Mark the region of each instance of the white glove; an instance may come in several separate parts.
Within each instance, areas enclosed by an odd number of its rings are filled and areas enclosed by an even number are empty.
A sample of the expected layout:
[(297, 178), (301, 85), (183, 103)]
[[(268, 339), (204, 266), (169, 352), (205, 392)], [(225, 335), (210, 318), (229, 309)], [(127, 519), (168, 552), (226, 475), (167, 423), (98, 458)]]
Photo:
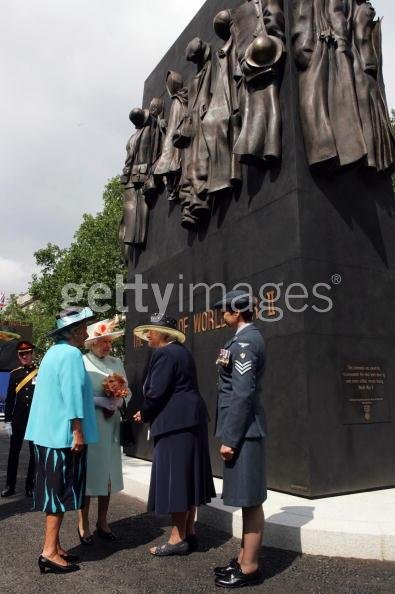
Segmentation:
[(12, 426), (11, 422), (6, 422), (5, 425), (5, 431), (9, 437), (11, 437), (13, 432), (12, 431)]
[(115, 411), (117, 407), (116, 402), (114, 402), (115, 398), (109, 398), (105, 396), (98, 396), (94, 397), (94, 402), (95, 406), (100, 408), (104, 408), (110, 411)]

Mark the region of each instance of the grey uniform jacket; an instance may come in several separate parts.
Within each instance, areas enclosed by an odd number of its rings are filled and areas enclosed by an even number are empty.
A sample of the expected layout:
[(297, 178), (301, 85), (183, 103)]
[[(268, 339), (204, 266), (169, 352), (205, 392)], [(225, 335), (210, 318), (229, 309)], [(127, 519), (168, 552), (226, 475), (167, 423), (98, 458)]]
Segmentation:
[(230, 360), (227, 366), (219, 365), (219, 388), (217, 408), (216, 431), (215, 436), (221, 438), (223, 444), (230, 447), (239, 448), (244, 438), (260, 438), (266, 435), (264, 412), (260, 401), (261, 393), (261, 385), (265, 364), (265, 347), (262, 335), (254, 325), (250, 324), (241, 329), (231, 340), (226, 343), (224, 348), (230, 351)]

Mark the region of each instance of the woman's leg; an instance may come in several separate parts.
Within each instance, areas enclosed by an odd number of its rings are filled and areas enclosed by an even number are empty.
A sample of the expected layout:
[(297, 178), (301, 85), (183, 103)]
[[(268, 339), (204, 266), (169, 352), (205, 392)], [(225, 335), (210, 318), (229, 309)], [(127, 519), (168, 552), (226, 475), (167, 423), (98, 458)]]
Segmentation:
[(169, 540), (169, 544), (175, 544), (185, 540), (186, 536), (186, 524), (187, 520), (188, 512), (178, 512), (171, 514), (172, 520), (172, 529)]
[(57, 513), (53, 514), (47, 513), (46, 516), (45, 539), (42, 554), (44, 557), (52, 561), (61, 565), (67, 565), (67, 562), (60, 555), (58, 551), (59, 535), (60, 530), (64, 514), (62, 513)]
[(243, 558), (244, 548), (244, 535), (242, 536), (241, 545), (237, 559), (238, 562), (240, 566), (241, 566)]
[(189, 510), (187, 515), (186, 528), (186, 536), (194, 535), (195, 534), (195, 530), (196, 510), (197, 510), (196, 506), (192, 506)]
[(110, 494), (106, 496), (98, 496), (98, 519), (97, 524), (99, 528), (105, 532), (112, 532), (107, 522), (107, 515), (109, 506), (110, 498)]
[(91, 534), (89, 524), (90, 496), (85, 496), (85, 504), (83, 509), (78, 511), (78, 516), (79, 520), (78, 527), (80, 536), (84, 538), (88, 538)]
[[(172, 530), (168, 542), (171, 544), (177, 544), (185, 540), (186, 536), (186, 524), (187, 520), (188, 512), (178, 512), (171, 514), (172, 522)], [(155, 553), (157, 546), (149, 548), (151, 553)]]
[(239, 561), (242, 571), (247, 574), (255, 572), (259, 567), (259, 559), (262, 542), (264, 523), (264, 515), (262, 505), (246, 508), (242, 508), (243, 520), (243, 536), (241, 554), (239, 557)]

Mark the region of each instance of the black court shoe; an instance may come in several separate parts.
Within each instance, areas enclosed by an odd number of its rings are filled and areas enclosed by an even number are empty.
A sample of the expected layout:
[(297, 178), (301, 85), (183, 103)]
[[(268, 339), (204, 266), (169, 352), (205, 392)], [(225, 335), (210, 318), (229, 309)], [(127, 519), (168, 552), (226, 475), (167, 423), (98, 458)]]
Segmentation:
[(15, 487), (9, 486), (7, 485), (5, 489), (1, 492), (1, 496), (2, 498), (6, 498), (11, 496), (15, 494)]
[(94, 541), (92, 536), (86, 537), (82, 537), (78, 526), (77, 531), (79, 538), (81, 544), (85, 546), (90, 546), (94, 545)]
[(69, 563), (65, 566), (55, 563), (44, 557), (40, 555), (38, 562), (39, 569), (41, 574), (48, 573), (56, 573), (58, 574), (69, 573), (77, 571), (81, 568), (77, 565)]
[(116, 540), (116, 536), (115, 535), (112, 531), (108, 532), (107, 532), (103, 530), (96, 524), (97, 531), (97, 535), (101, 538), (105, 540), (111, 541), (115, 541)]
[(80, 557), (76, 555), (68, 554), (64, 554), (66, 555), (60, 555), (64, 560), (70, 563), (75, 564), (80, 562)]
[(228, 588), (237, 588), (256, 585), (262, 583), (263, 579), (263, 575), (262, 571), (258, 570), (251, 574), (244, 574), (239, 567), (233, 570), (225, 576), (217, 576), (215, 579), (215, 585), (219, 587)]

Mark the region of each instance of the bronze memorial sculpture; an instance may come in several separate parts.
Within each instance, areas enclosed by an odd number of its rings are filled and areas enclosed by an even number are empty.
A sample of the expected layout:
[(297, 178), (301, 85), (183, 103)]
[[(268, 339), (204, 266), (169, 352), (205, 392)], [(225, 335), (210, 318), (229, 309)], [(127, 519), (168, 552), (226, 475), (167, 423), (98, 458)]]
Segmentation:
[(161, 155), (154, 169), (154, 176), (164, 176), (167, 191), (168, 199), (173, 200), (177, 199), (181, 178), (184, 154), (182, 150), (174, 146), (173, 139), (177, 129), (184, 118), (186, 114), (188, 105), (188, 89), (184, 87), (182, 77), (179, 73), (170, 70), (167, 74), (166, 79), (166, 89), (172, 101), (171, 106), (166, 133), (163, 143)]
[(236, 47), (236, 53), (243, 79), (240, 101), (242, 128), (233, 150), (245, 162), (265, 161), (269, 164), (281, 158), (282, 148), (281, 129), (282, 125), (279, 98), (279, 87), (281, 80), (281, 63), (284, 52), (285, 24), (282, 0), (248, 0), (239, 7), (230, 11), (232, 36)]
[(209, 154), (209, 172), (207, 184), (208, 193), (214, 193), (234, 186), (242, 180), (242, 175), (239, 157), (233, 153), (233, 147), (240, 133), (241, 123), (239, 108), (239, 96), (241, 81), (241, 73), (238, 68), (234, 41), (231, 35), (231, 16), (229, 10), (223, 10), (214, 18), (214, 29), (219, 38), (225, 41), (225, 45), (216, 52), (216, 64), (217, 70), (213, 88), (213, 95), (207, 112), (202, 121), (203, 130)]
[[(183, 227), (194, 230), (210, 216), (212, 197), (224, 190), (232, 191), (242, 180), (242, 163), (267, 167), (280, 163), (282, 155), (282, 119), (279, 96), (284, 71), (285, 51), (285, 21), (283, 0), (246, 0), (234, 8), (221, 10), (214, 19), (214, 31), (223, 44), (213, 55), (211, 46), (199, 37), (193, 38), (186, 47), (185, 58), (197, 66), (197, 72), (185, 86), (182, 74), (168, 69), (165, 84), (171, 103), (167, 128), (164, 119), (164, 98), (154, 98), (148, 109), (133, 109), (129, 117), (137, 129), (128, 142), (126, 163), (121, 180), (124, 185), (124, 213), (120, 228), (120, 238), (126, 261), (131, 244), (144, 244), (147, 231), (148, 207), (145, 199), (164, 186), (169, 200), (178, 201), (181, 206)], [(288, 0), (289, 10), (293, 11), (292, 58), (296, 61), (299, 83), (299, 110), (308, 165), (323, 173), (354, 164), (362, 164), (381, 173), (392, 173), (395, 162), (395, 145), (386, 101), (382, 70), (381, 25), (370, 2), (363, 0)]]
[(352, 48), (354, 63), (354, 73), (359, 109), (367, 151), (367, 165), (375, 169), (379, 172), (384, 172), (392, 169), (395, 162), (395, 142), (392, 134), (387, 105), (382, 71), (381, 26), (381, 20), (375, 20), (376, 13), (371, 4), (365, 0), (357, 0), (354, 4), (352, 17), (353, 27)]
[(380, 22), (374, 21), (375, 13), (370, 3), (363, 0), (293, 0), (294, 18), (293, 43), (295, 58), (299, 71), (300, 112), (307, 156), (309, 165), (333, 168), (345, 166), (364, 160), (379, 171), (390, 169), (395, 161), (394, 142), (391, 132), (382, 76)]
[(145, 198), (156, 194), (157, 189), (153, 173), (153, 169), (161, 151), (161, 143), (164, 130), (162, 117), (163, 113), (164, 103), (162, 98), (153, 98), (149, 109), (134, 108), (130, 113), (129, 118), (136, 128), (136, 132), (132, 135), (127, 144), (127, 156), (121, 180), (124, 185), (124, 209), (119, 231), (119, 236), (123, 253), (127, 260), (130, 245), (143, 244), (146, 237), (148, 213), (148, 207)]
[(207, 218), (210, 213), (210, 207), (207, 198), (207, 186), (209, 163), (209, 153), (203, 132), (202, 121), (207, 111), (211, 98), (212, 71), (211, 52), (211, 46), (199, 38), (194, 38), (188, 45), (186, 49), (186, 59), (197, 65), (197, 73), (190, 82), (188, 89), (188, 111), (178, 128), (174, 136), (174, 142), (175, 146), (183, 148), (185, 152), (183, 159), (184, 166), (180, 191), (180, 198), (182, 209), (182, 225), (187, 228), (195, 229), (199, 222)]

